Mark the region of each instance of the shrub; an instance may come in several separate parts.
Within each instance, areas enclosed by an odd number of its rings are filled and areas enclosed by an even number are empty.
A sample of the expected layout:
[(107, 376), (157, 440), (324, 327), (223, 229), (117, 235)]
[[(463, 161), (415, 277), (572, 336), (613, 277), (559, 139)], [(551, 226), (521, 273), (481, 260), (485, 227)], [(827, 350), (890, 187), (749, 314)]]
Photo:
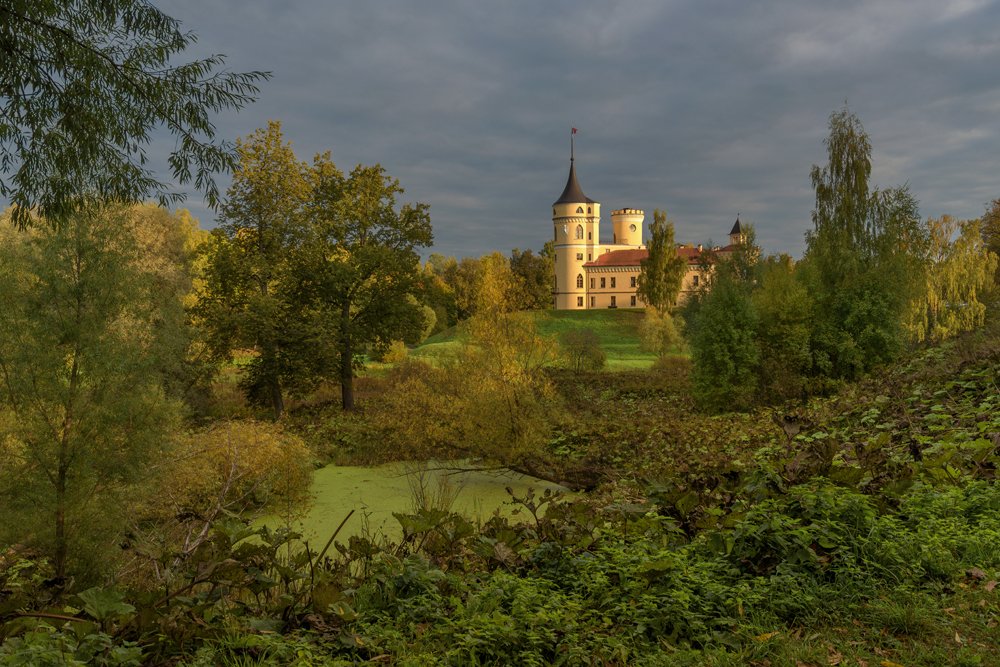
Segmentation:
[(170, 515), (185, 513), (205, 514), (217, 508), (229, 512), (240, 512), (254, 508), (261, 509), (303, 504), (306, 500), (311, 479), (312, 455), (300, 438), (284, 432), (280, 425), (249, 421), (224, 422), (189, 435), (179, 444), (174, 460), (168, 464), (160, 480), (160, 511), (169, 511)]
[(597, 334), (591, 329), (575, 329), (564, 332), (560, 337), (560, 341), (562, 352), (570, 368), (577, 371), (588, 370), (600, 370), (606, 364), (606, 355), (600, 345), (600, 340)]

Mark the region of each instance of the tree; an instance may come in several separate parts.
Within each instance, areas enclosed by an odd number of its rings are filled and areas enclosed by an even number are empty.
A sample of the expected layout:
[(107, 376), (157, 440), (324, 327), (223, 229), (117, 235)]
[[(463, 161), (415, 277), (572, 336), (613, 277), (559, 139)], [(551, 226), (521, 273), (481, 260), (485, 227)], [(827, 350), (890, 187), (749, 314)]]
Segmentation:
[(816, 303), (812, 342), (815, 372), (836, 377), (854, 377), (877, 364), (895, 359), (907, 340), (904, 325), (910, 302), (922, 287), (926, 234), (919, 217), (916, 202), (906, 187), (870, 191), (868, 181), (871, 170), (871, 143), (858, 118), (846, 108), (830, 116), (830, 134), (826, 141), (829, 161), (825, 167), (814, 166), (810, 175), (816, 194), (816, 204), (813, 214), (814, 228), (807, 236), (807, 250), (802, 270)]
[(813, 304), (807, 289), (796, 276), (794, 263), (788, 255), (768, 257), (760, 266), (760, 284), (753, 292), (751, 298), (758, 320), (756, 336), (760, 353), (758, 388), (762, 399), (771, 402), (802, 396), (806, 388), (805, 379), (811, 370), (810, 331)]
[(210, 236), (199, 228), (198, 222), (184, 209), (172, 212), (152, 204), (132, 206), (128, 211), (138, 260), (156, 284), (150, 295), (155, 299), (160, 321), (155, 331), (159, 341), (158, 345), (164, 352), (161, 367), (165, 392), (169, 397), (183, 400), (189, 409), (196, 412), (206, 410), (213, 368), (193, 327), (188, 326), (188, 307), (194, 304), (194, 286), (197, 275), (200, 249)]
[(176, 405), (164, 397), (161, 372), (165, 341), (173, 337), (161, 331), (173, 320), (163, 315), (160, 277), (137, 251), (137, 239), (127, 209), (118, 207), (80, 211), (60, 229), (50, 225), (17, 233), (8, 224), (0, 227), (0, 279), (5, 287), (0, 293), (0, 459), (0, 493), (5, 511), (0, 540), (27, 540), (50, 553), (57, 577), (64, 578), (71, 569), (85, 573), (99, 568), (108, 547), (120, 532), (128, 499), (125, 495), (156, 454), (163, 451), (167, 434), (175, 427)]
[(560, 344), (563, 354), (569, 363), (569, 367), (575, 371), (592, 370), (600, 370), (606, 364), (606, 354), (601, 347), (599, 337), (593, 330), (588, 328), (578, 329), (574, 328), (563, 332), (560, 336)]
[(657, 209), (654, 213), (654, 221), (650, 225), (650, 239), (647, 245), (648, 257), (641, 262), (641, 269), (637, 284), (637, 295), (647, 304), (664, 313), (672, 308), (680, 291), (682, 281), (687, 269), (687, 261), (678, 255), (674, 238), (674, 225), (667, 220), (666, 213)]
[(675, 351), (682, 345), (683, 339), (674, 318), (669, 312), (662, 312), (652, 307), (647, 307), (643, 318), (639, 325), (639, 335), (641, 349), (656, 354), (658, 358), (662, 358)]
[(512, 272), (521, 278), (522, 282), (521, 293), (518, 297), (518, 309), (525, 310), (544, 310), (552, 307), (552, 284), (554, 273), (554, 260), (543, 252), (537, 255), (533, 254), (531, 250), (522, 251), (516, 248), (511, 251), (510, 264)]
[(259, 129), (236, 145), (241, 160), (221, 210), (220, 223), (206, 246), (204, 285), (194, 312), (206, 330), (208, 342), (217, 359), (228, 359), (235, 349), (250, 348), (256, 351), (242, 385), (251, 401), (270, 405), (277, 420), (284, 412), (283, 389), (287, 386), (306, 388), (327, 357), (310, 312), (299, 301), (293, 271), (305, 232), (305, 209), (311, 195), (312, 172), (309, 165), (298, 161), (290, 145), (284, 142), (279, 122), (271, 121), (266, 129)]
[(758, 317), (751, 300), (749, 287), (739, 282), (730, 271), (719, 270), (711, 290), (707, 293), (690, 326), (689, 340), (694, 364), (692, 377), (694, 398), (705, 409), (716, 412), (747, 409), (752, 406), (755, 394), (760, 353), (756, 336)]
[[(993, 200), (987, 207), (985, 212), (981, 219), (982, 223), (981, 233), (985, 248), (994, 254), (1000, 257), (1000, 198)], [(1000, 268), (995, 273), (995, 280), (998, 286), (1000, 286)]]
[(979, 297), (990, 289), (998, 263), (997, 255), (990, 251), (984, 243), (983, 225), (980, 220), (958, 221), (947, 215), (928, 221), (930, 236), (929, 266), (926, 275), (926, 289), (914, 303), (912, 334), (917, 341), (938, 341), (961, 332), (974, 329), (985, 321), (986, 306)]
[(182, 183), (192, 181), (214, 207), (218, 195), (212, 174), (236, 163), (231, 144), (217, 140), (211, 114), (241, 108), (253, 101), (259, 82), (270, 77), (264, 72), (235, 73), (223, 70), (224, 57), (216, 55), (175, 65), (176, 57), (197, 40), (194, 34), (144, 0), (14, 0), (0, 5), (0, 193), (14, 204), (13, 221), (22, 226), (29, 223), (32, 209), (49, 221), (58, 223), (85, 205), (84, 200), (136, 202), (153, 195), (164, 205), (182, 199), (182, 194), (170, 191), (147, 165), (147, 146), (155, 129), (162, 126), (178, 140), (168, 162), (174, 177)]
[(380, 165), (357, 166), (346, 179), (326, 160), (319, 160), (313, 193), (309, 236), (305, 245), (306, 258), (300, 280), (322, 316), (328, 335), (335, 342), (343, 409), (354, 408), (353, 373), (360, 360), (358, 354), (366, 347), (382, 352), (395, 340), (418, 337), (425, 324), (421, 308), (415, 299), (420, 285), (419, 260), (416, 249), (431, 245), (432, 235), (428, 207), (424, 204), (406, 204), (397, 209), (396, 199), (403, 191), (398, 181), (388, 176)]

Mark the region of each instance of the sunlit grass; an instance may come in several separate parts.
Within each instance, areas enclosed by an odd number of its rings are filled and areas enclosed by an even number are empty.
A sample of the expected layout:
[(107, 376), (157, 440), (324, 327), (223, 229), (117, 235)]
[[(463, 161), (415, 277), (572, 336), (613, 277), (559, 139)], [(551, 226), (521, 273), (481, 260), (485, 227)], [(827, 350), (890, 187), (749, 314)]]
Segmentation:
[[(606, 369), (612, 371), (649, 369), (655, 361), (655, 355), (641, 350), (638, 329), (644, 312), (637, 309), (607, 309), (603, 310), (561, 311), (554, 310), (533, 312), (538, 331), (543, 336), (557, 339), (567, 331), (589, 329), (596, 334), (607, 357)], [(411, 356), (434, 363), (457, 353), (461, 346), (459, 326), (451, 328), (427, 339), (424, 343), (411, 351)]]

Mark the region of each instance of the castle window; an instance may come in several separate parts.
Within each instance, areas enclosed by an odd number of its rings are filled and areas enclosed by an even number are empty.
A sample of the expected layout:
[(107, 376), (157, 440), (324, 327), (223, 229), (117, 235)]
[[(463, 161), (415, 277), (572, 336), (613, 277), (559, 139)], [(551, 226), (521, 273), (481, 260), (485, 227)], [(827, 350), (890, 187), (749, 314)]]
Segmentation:
[(615, 234), (613, 234), (613, 243), (617, 244), (617, 239)]
[(637, 229), (635, 224), (631, 224), (629, 228), (631, 232), (635, 232), (636, 230)]
[(611, 277), (610, 280), (610, 286), (611, 288), (615, 288), (616, 286), (616, 279), (615, 277)]
[(577, 288), (583, 288), (584, 284), (584, 280), (582, 274), (578, 274), (576, 281), (576, 284)]
[(634, 295), (630, 297), (630, 304), (633, 308), (634, 307), (637, 305), (636, 296), (635, 297)]
[(594, 278), (590, 278), (590, 289), (594, 289), (595, 287), (595, 280)]
[(699, 277), (700, 276), (696, 275), (694, 276), (693, 277), (693, 286), (697, 287), (699, 284)]
[(584, 230), (582, 225), (577, 225), (575, 233), (575, 238), (578, 239), (583, 239), (584, 234)]
[(581, 214), (584, 212), (583, 207), (577, 207), (576, 212), (576, 213)]
[(591, 261), (592, 257), (591, 253), (588, 253), (587, 256), (587, 261)]
[(583, 259), (583, 253), (577, 253), (576, 256), (577, 261), (582, 261)]
[(600, 280), (600, 286), (601, 288), (605, 288), (606, 286), (606, 279), (605, 277), (601, 277)]
[(587, 209), (587, 213), (590, 214), (592, 211), (591, 207), (588, 207)]
[(633, 289), (637, 286), (637, 278), (633, 275), (630, 279), (630, 285)]
[(579, 307), (583, 307), (584, 303), (584, 297), (580, 296), (581, 297), (577, 297), (577, 306)]
[(557, 215), (556, 214), (556, 210), (557, 209), (553, 208), (553, 216)]
[(588, 240), (592, 240), (592, 233), (590, 232), (588, 232), (587, 235)]
[(617, 307), (616, 302), (616, 298), (615, 296), (611, 296), (610, 308), (615, 308)]
[(590, 300), (590, 306), (593, 307), (595, 306), (595, 297), (591, 297)]

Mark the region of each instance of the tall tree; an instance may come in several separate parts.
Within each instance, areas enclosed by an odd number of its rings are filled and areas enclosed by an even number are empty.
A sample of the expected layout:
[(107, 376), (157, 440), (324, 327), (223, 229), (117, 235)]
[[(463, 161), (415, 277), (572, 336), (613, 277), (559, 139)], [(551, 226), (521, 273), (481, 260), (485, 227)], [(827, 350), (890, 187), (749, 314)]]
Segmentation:
[(845, 108), (830, 115), (830, 133), (825, 142), (829, 156), (826, 167), (813, 166), (811, 177), (817, 199), (813, 215), (814, 228), (807, 236), (807, 250), (802, 271), (816, 303), (812, 345), (816, 372), (841, 377), (852, 377), (878, 363), (893, 359), (901, 350), (906, 339), (904, 323), (911, 298), (922, 288), (926, 233), (920, 222), (916, 202), (906, 187), (870, 191), (871, 151), (870, 139), (857, 117)]
[(298, 303), (291, 273), (305, 233), (305, 208), (310, 198), (312, 173), (308, 164), (300, 162), (282, 135), (280, 123), (273, 121), (236, 144), (241, 160), (221, 210), (220, 223), (206, 247), (204, 286), (195, 311), (208, 333), (208, 342), (218, 358), (228, 358), (236, 348), (253, 348), (257, 354), (251, 361), (243, 387), (251, 400), (270, 405), (277, 420), (284, 412), (283, 386), (307, 381), (310, 376), (302, 367), (321, 360), (320, 347), (311, 350), (310, 342), (317, 340), (317, 331), (310, 326), (309, 313)]
[(170, 189), (148, 166), (146, 148), (155, 129), (163, 127), (178, 140), (168, 162), (174, 177), (183, 183), (193, 181), (214, 207), (218, 195), (212, 172), (229, 168), (236, 162), (231, 144), (217, 140), (211, 114), (248, 105), (257, 93), (257, 84), (270, 76), (261, 72), (237, 73), (223, 70), (224, 58), (216, 54), (176, 65), (177, 57), (196, 41), (196, 36), (145, 0), (14, 0), (0, 5), (0, 195), (13, 201), (13, 220), (22, 226), (30, 221), (30, 211), (35, 210), (48, 220), (58, 222), (83, 205), (82, 199), (136, 202), (153, 195), (163, 204), (180, 200), (184, 195)]
[(674, 305), (681, 288), (681, 284), (687, 269), (687, 261), (678, 255), (674, 237), (674, 225), (668, 220), (665, 212), (658, 209), (654, 211), (654, 220), (650, 225), (650, 239), (647, 245), (648, 257), (642, 261), (637, 284), (637, 294), (645, 303), (661, 312), (669, 311)]
[(319, 160), (311, 210), (311, 227), (302, 283), (309, 281), (312, 298), (324, 315), (330, 335), (336, 343), (343, 408), (347, 410), (354, 408), (353, 375), (365, 346), (383, 352), (393, 341), (418, 335), (425, 324), (421, 308), (415, 299), (420, 285), (418, 248), (429, 246), (433, 238), (427, 205), (419, 203), (397, 207), (397, 197), (404, 192), (398, 181), (388, 176), (380, 165), (358, 166), (345, 178), (327, 161)]
[(155, 453), (161, 450), (177, 414), (174, 404), (164, 398), (160, 361), (172, 351), (161, 328), (175, 321), (163, 312), (162, 276), (140, 253), (128, 210), (113, 208), (79, 212), (58, 229), (46, 224), (35, 230), (16, 232), (8, 224), (0, 227), (0, 350), (0, 486), (6, 518), (0, 524), (0, 539), (26, 540), (48, 551), (58, 577), (98, 569), (103, 555), (121, 530), (128, 491)]

